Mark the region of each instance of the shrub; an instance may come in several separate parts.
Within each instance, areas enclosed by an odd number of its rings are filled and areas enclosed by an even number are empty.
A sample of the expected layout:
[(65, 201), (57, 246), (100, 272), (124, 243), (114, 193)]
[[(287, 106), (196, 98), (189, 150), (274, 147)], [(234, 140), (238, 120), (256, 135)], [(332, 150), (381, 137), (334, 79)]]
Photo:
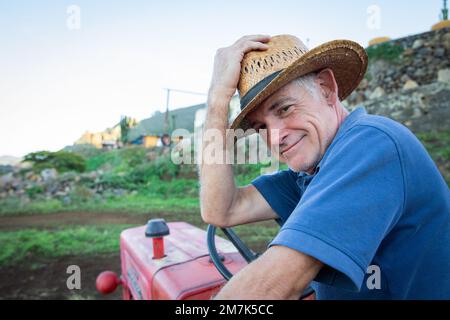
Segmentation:
[(140, 164), (131, 170), (130, 175), (130, 179), (138, 183), (143, 183), (155, 177), (166, 180), (170, 180), (177, 177), (180, 171), (180, 165), (176, 165), (171, 161), (170, 156), (162, 156), (152, 161)]
[(124, 172), (128, 171), (137, 166), (146, 162), (146, 149), (142, 147), (136, 146), (131, 147), (127, 147), (122, 149), (107, 151), (92, 157), (88, 158), (86, 162), (87, 171), (93, 171), (97, 170), (101, 168), (110, 167), (116, 172)]
[(94, 192), (92, 191), (88, 188), (87, 187), (78, 185), (74, 188), (70, 195), (73, 201), (78, 202), (86, 202), (90, 200), (94, 196)]
[(44, 151), (40, 151), (38, 152), (30, 153), (25, 156), (23, 161), (31, 162), (33, 166), (33, 171), (38, 172), (42, 171), (44, 169), (52, 168), (56, 169), (60, 173), (69, 171), (84, 172), (86, 168), (86, 163), (84, 158), (77, 154), (69, 152), (63, 151), (54, 152)]
[(43, 186), (37, 185), (35, 186), (33, 186), (27, 189), (26, 188), (26, 193), (29, 197), (33, 199), (37, 197), (37, 195), (42, 194), (43, 194), (45, 190)]
[(370, 61), (380, 60), (384, 60), (390, 62), (396, 62), (404, 51), (403, 47), (399, 45), (395, 45), (389, 42), (385, 42), (380, 44), (369, 47), (366, 50)]
[(136, 186), (134, 182), (130, 180), (128, 175), (123, 175), (112, 173), (105, 173), (99, 177), (99, 181), (95, 183), (98, 185), (102, 185), (104, 189), (124, 189), (131, 190), (136, 189)]

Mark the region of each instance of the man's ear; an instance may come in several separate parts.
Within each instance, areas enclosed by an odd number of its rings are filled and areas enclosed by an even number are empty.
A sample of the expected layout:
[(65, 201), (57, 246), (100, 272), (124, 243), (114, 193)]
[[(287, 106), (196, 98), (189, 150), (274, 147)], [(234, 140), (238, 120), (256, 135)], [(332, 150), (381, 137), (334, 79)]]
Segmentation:
[(333, 72), (329, 67), (320, 71), (317, 75), (316, 80), (319, 87), (320, 92), (329, 105), (334, 105), (339, 101), (338, 94), (338, 87)]

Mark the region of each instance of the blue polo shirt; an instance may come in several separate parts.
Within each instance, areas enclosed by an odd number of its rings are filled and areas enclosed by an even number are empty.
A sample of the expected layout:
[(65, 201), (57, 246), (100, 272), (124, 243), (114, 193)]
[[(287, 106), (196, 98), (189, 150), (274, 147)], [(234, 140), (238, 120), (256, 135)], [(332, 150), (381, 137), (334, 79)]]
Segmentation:
[(347, 116), (317, 167), (313, 175), (286, 170), (259, 177), (252, 182), (282, 220), (284, 224), (270, 246), (277, 245), (285, 246), (312, 256), (325, 264), (312, 284), (318, 299), (450, 299), (450, 192), (445, 181), (425, 149), (415, 136), (404, 126), (385, 117), (368, 115), (363, 108), (358, 108)]

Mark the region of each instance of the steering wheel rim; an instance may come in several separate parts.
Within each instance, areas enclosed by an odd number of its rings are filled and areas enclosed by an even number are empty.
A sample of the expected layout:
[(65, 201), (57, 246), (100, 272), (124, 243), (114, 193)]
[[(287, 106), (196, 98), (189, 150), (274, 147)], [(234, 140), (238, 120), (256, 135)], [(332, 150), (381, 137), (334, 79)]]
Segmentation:
[[(207, 230), (207, 245), (210, 256), (212, 261), (216, 268), (223, 277), (228, 281), (234, 276), (223, 263), (221, 258), (217, 251), (215, 243), (215, 239), (216, 227), (212, 225), (208, 225)], [(231, 228), (221, 228), (221, 229), (229, 240), (248, 263), (249, 263), (256, 259), (260, 254), (255, 253), (242, 242), (242, 241)], [(309, 285), (304, 291), (300, 297), (300, 299), (304, 299), (314, 293), (314, 291)], [(277, 218), (277, 221), (280, 225), (280, 222)]]

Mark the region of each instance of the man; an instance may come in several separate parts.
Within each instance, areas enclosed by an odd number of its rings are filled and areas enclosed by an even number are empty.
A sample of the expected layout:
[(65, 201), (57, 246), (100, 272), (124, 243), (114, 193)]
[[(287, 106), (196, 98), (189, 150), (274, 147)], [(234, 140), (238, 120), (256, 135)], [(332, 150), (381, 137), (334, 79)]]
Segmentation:
[[(351, 41), (333, 41), (308, 51), (299, 39), (287, 35), (273, 37), (257, 35), (243, 37), (231, 46), (217, 51), (209, 94), (205, 132), (211, 129), (219, 130), (225, 139), (228, 115), (228, 103), (238, 87), (241, 99), (241, 112), (230, 128), (268, 130), (267, 145), (279, 151), (277, 155), (290, 169), (257, 178), (249, 186), (235, 187), (231, 164), (203, 162), (200, 168), (202, 218), (208, 223), (225, 227), (281, 217), (283, 223), (282, 228), (265, 253), (238, 273), (217, 295), (216, 299), (296, 299), (311, 282), (318, 299), (450, 299), (450, 192), (434, 163), (420, 143), (407, 128), (387, 118), (369, 115), (360, 107), (350, 114), (341, 103), (361, 81), (367, 66), (367, 58), (363, 48)], [(379, 280), (367, 281), (373, 272), (378, 272)], [(202, 147), (206, 150), (215, 141), (205, 141)]]

